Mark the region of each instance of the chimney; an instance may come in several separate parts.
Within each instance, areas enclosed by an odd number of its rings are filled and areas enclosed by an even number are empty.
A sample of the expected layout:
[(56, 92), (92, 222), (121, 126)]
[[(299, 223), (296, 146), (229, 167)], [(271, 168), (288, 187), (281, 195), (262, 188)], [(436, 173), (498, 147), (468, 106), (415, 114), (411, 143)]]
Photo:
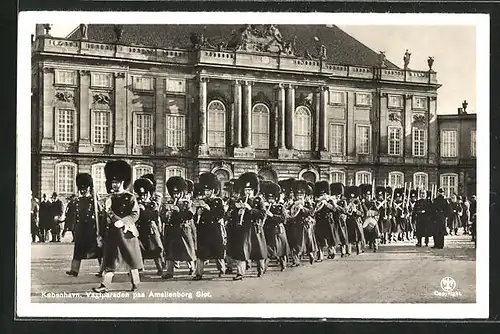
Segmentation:
[(463, 113), (463, 108), (458, 108), (458, 115), (462, 115)]
[(39, 36), (43, 36), (45, 35), (45, 31), (43, 25), (44, 24), (36, 24), (35, 33), (35, 38)]

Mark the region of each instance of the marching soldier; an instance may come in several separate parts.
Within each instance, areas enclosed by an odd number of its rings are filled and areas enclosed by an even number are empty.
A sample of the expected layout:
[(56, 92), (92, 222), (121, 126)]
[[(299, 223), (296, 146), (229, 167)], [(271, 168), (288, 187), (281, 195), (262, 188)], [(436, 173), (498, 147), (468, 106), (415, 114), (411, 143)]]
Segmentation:
[(450, 232), (451, 236), (454, 232), (457, 236), (458, 234), (458, 230), (461, 225), (462, 225), (461, 218), (463, 211), (462, 205), (458, 202), (456, 194), (452, 194), (450, 200), (450, 210), (449, 212), (450, 214), (448, 218), (448, 225)]
[[(141, 178), (149, 179), (152, 183), (152, 187), (153, 191), (150, 197), (150, 200), (156, 204), (160, 211), (161, 213), (163, 199), (163, 195), (159, 192), (156, 191), (157, 182), (156, 181), (153, 174), (149, 173), (141, 176)], [(158, 226), (160, 230), (161, 236), (163, 239), (163, 224), (161, 220), (161, 214), (159, 217)]]
[(333, 213), (333, 217), (335, 226), (339, 240), (341, 256), (350, 255), (350, 245), (348, 237), (346, 209), (347, 205), (346, 201), (342, 198), (344, 194), (344, 185), (341, 183), (332, 183), (330, 186), (330, 192), (332, 196), (332, 202), (335, 206)]
[(216, 196), (217, 190), (219, 183), (216, 176), (212, 173), (207, 172), (200, 175), (199, 180), (199, 184), (203, 193), (203, 199), (194, 201), (194, 205), (196, 209), (197, 251), (196, 274), (193, 280), (201, 280), (204, 272), (205, 261), (215, 259), (220, 278), (225, 272), (225, 254), (227, 238), (223, 219), (224, 217), (224, 206), (221, 198)]
[(431, 248), (440, 249), (444, 248), (444, 237), (446, 233), (446, 220), (450, 215), (450, 205), (444, 197), (444, 191), (441, 187), (438, 191), (438, 195), (434, 201), (432, 207), (434, 214), (434, 233), (433, 237), (434, 241), (434, 246)]
[(224, 184), (225, 190), (229, 197), (225, 202), (224, 206), (225, 208), (225, 214), (227, 238), (227, 254), (226, 259), (227, 265), (226, 274), (232, 274), (236, 263), (234, 256), (238, 251), (238, 233), (241, 233), (241, 227), (238, 223), (238, 213), (239, 209), (235, 206), (240, 200), (240, 188), (238, 179), (232, 179)]
[(408, 218), (411, 231), (411, 236), (414, 240), (416, 237), (415, 230), (416, 232), (416, 226), (414, 216), (413, 214), (415, 205), (417, 201), (418, 191), (414, 189), (410, 190), (410, 199), (408, 203)]
[(361, 220), (363, 216), (361, 205), (359, 198), (359, 188), (356, 186), (351, 186), (346, 189), (347, 205), (346, 212), (347, 218), (346, 222), (348, 231), (348, 235), (349, 241), (355, 245), (356, 249), (356, 253), (359, 255), (363, 250), (364, 238), (364, 234)]
[(192, 275), (196, 259), (196, 230), (194, 224), (194, 211), (191, 200), (185, 196), (188, 189), (188, 183), (181, 176), (174, 176), (169, 178), (166, 184), (170, 197), (174, 199), (174, 203), (170, 205), (170, 213), (164, 222), (167, 224), (168, 233), (165, 241), (165, 245), (167, 257), (167, 272), (163, 276), (164, 279), (172, 279), (174, 275), (175, 261), (187, 261), (190, 275)]
[(267, 270), (269, 258), (274, 258), (278, 260), (282, 271), (286, 270), (287, 258), (290, 251), (285, 229), (285, 210), (283, 204), (278, 202), (280, 196), (281, 190), (279, 185), (270, 181), (263, 181), (261, 184), (261, 191), (267, 202), (267, 207), (264, 219), (264, 230), (268, 253), (268, 258), (266, 261), (265, 267)]
[(361, 184), (360, 187), (362, 195), (361, 203), (361, 207), (363, 211), (364, 219), (363, 223), (363, 227), (365, 239), (371, 249), (377, 253), (380, 234), (378, 223), (378, 215), (379, 215), (376, 204), (371, 198), (372, 186), (368, 184)]
[(332, 202), (330, 195), (330, 184), (326, 181), (320, 181), (315, 183), (314, 194), (316, 198), (316, 205), (314, 211), (314, 217), (316, 222), (315, 229), (315, 234), (318, 245), (318, 261), (320, 262), (324, 260), (323, 248), (327, 247), (328, 253), (328, 258), (332, 260), (335, 256), (335, 246), (340, 244), (340, 238), (334, 219), (333, 214), (336, 209), (336, 203)]
[(417, 238), (417, 247), (422, 247), (422, 239), (424, 238), (426, 247), (428, 246), (429, 238), (432, 234), (432, 204), (427, 198), (427, 192), (424, 190), (420, 190), (420, 198), (416, 203), (413, 210), (413, 218), (415, 222), (415, 234)]
[(394, 191), (394, 199), (393, 203), (394, 219), (396, 228), (395, 230), (397, 234), (397, 241), (404, 241), (407, 231), (406, 209), (404, 207), (403, 197), (402, 196), (404, 192), (404, 188), (396, 188)]
[(38, 200), (34, 197), (32, 193), (31, 194), (31, 229), (32, 243), (36, 242), (36, 238), (37, 234), (39, 236), (39, 240), (41, 240), (41, 236), (39, 233), (39, 207)]
[(57, 192), (53, 192), (51, 199), (50, 207), (51, 227), (51, 232), (52, 238), (51, 242), (60, 242), (61, 236), (61, 226), (60, 226), (64, 210), (63, 209), (63, 205), (62, 201), (58, 197)]
[(307, 253), (310, 264), (314, 264), (314, 254), (318, 251), (317, 243), (314, 231), (314, 220), (313, 216), (314, 212), (313, 208), (310, 202), (306, 200), (306, 196), (310, 189), (306, 181), (302, 180), (295, 180), (293, 189), (295, 200), (289, 210), (287, 218), (287, 223), (290, 227), (289, 229), (288, 240), (292, 251), (293, 261), (292, 266), (300, 266), (300, 257), (303, 253)]
[(257, 265), (257, 276), (260, 277), (265, 273), (265, 263), (268, 256), (266, 241), (263, 228), (263, 220), (265, 216), (265, 212), (262, 200), (258, 195), (260, 186), (258, 176), (252, 172), (246, 172), (239, 177), (239, 182), (242, 192), (240, 201), (235, 205), (238, 210), (238, 214), (236, 217), (239, 230), (235, 234), (237, 237), (235, 248), (235, 252), (233, 256), (237, 261), (237, 274), (232, 280), (242, 280), (245, 275), (248, 261), (256, 261)]
[(159, 204), (154, 200), (154, 186), (150, 179), (146, 178), (139, 178), (134, 183), (133, 189), (137, 195), (137, 201), (139, 205), (140, 213), (139, 218), (136, 223), (139, 234), (138, 236), (141, 248), (141, 252), (143, 261), (147, 259), (153, 259), (157, 270), (157, 275), (161, 276), (163, 273), (163, 255), (164, 251), (160, 233), (159, 220)]
[(111, 193), (105, 201), (104, 212), (107, 228), (104, 239), (103, 275), (103, 279), (100, 286), (92, 290), (101, 294), (107, 292), (115, 272), (123, 261), (129, 267), (132, 286), (131, 291), (136, 291), (140, 282), (139, 273), (139, 269), (143, 269), (143, 262), (141, 252), (139, 238), (138, 240), (139, 233), (135, 224), (139, 218), (140, 212), (139, 206), (134, 195), (124, 189), (130, 185), (132, 171), (130, 165), (126, 162), (121, 160), (107, 162), (104, 169), (107, 184), (110, 188)]
[(379, 229), (381, 236), (381, 243), (384, 244), (390, 242), (389, 235), (391, 231), (390, 211), (389, 206), (386, 189), (385, 187), (378, 186), (376, 189), (377, 197), (376, 204), (376, 208), (379, 213), (379, 217), (378, 221)]
[(90, 174), (86, 173), (81, 173), (76, 176), (76, 183), (79, 194), (78, 197), (68, 204), (70, 214), (65, 218), (73, 223), (75, 245), (74, 246), (73, 257), (70, 270), (66, 272), (67, 275), (77, 277), (80, 269), (81, 260), (93, 259), (97, 259), (100, 267), (102, 262), (102, 237), (104, 233), (104, 225), (98, 220), (99, 204), (96, 203), (93, 186), (93, 180)]

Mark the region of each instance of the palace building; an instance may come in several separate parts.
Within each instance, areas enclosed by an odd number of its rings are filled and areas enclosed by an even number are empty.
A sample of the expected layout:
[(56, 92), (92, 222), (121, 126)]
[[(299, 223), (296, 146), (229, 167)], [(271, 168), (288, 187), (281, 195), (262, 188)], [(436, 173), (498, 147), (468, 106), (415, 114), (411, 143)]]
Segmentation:
[(133, 167), (134, 179), (146, 173), (154, 173), (157, 180), (157, 191), (166, 194), (165, 181), (174, 174), (196, 180), (200, 172), (212, 171), (224, 182), (249, 170), (274, 181), (292, 177), (310, 181), (325, 180), (347, 184), (371, 183), (401, 186), (406, 182), (425, 187), (437, 184), (447, 191), (470, 195), (475, 193), (475, 115), (462, 110), (456, 115), (437, 115), (437, 93), (440, 85), (430, 56), (425, 70), (414, 70), (407, 53), (404, 67), (400, 68), (386, 59), (384, 53), (376, 53), (335, 26), (271, 25), (262, 26), (210, 25), (81, 25), (66, 38), (50, 37), (50, 25), (39, 25), (32, 46), (32, 185), (35, 196), (56, 192), (64, 196), (76, 192), (74, 180), (79, 171), (93, 174), (99, 194), (105, 192), (103, 167), (108, 159), (126, 159)]

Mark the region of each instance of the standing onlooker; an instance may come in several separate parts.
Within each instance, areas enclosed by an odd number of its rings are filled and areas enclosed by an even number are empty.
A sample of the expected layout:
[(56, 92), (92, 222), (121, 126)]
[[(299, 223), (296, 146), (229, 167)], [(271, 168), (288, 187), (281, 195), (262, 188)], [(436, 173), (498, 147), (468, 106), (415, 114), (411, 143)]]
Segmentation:
[(71, 204), (78, 199), (77, 194), (72, 194), (68, 199), (68, 203), (65, 210), (64, 217), (64, 228), (62, 232), (62, 237), (63, 239), (67, 231), (70, 231), (72, 235), (72, 242), (74, 242), (74, 236), (75, 214), (76, 206)]
[(477, 209), (476, 196), (474, 195), (471, 196), (470, 207), (470, 214), (471, 220), (470, 218), (471, 223), (470, 230), (472, 237), (472, 241), (476, 242), (476, 211)]
[(441, 188), (438, 189), (438, 195), (435, 199), (433, 204), (434, 222), (434, 233), (433, 237), (434, 241), (434, 245), (432, 248), (436, 249), (440, 249), (444, 248), (444, 238), (446, 231), (446, 219), (449, 217), (450, 205), (444, 197), (444, 190)]
[[(36, 236), (38, 235), (39, 219), (39, 207), (38, 200), (34, 197), (32, 193), (31, 194), (31, 229), (32, 243), (36, 242)], [(40, 237), (39, 235), (39, 239), (40, 241)]]
[(469, 232), (470, 218), (470, 203), (466, 196), (463, 196), (462, 205), (462, 217), (461, 215), (462, 225), (464, 230), (464, 234), (468, 234)]
[(50, 210), (51, 202), (47, 199), (47, 195), (44, 193), (42, 197), (42, 200), (39, 206), (39, 242), (43, 242), (47, 241), (48, 233), (49, 229), (50, 231), (51, 223)]
[(56, 192), (53, 192), (51, 199), (50, 207), (51, 229), (52, 238), (51, 242), (60, 242), (60, 237), (61, 231), (60, 222), (63, 212), (63, 203), (58, 197)]
[(450, 234), (451, 236), (454, 232), (457, 236), (458, 234), (458, 230), (462, 222), (461, 223), (462, 210), (462, 206), (459, 202), (456, 194), (452, 194), (451, 197), (450, 204), (450, 208), (448, 220), (448, 226), (450, 230)]

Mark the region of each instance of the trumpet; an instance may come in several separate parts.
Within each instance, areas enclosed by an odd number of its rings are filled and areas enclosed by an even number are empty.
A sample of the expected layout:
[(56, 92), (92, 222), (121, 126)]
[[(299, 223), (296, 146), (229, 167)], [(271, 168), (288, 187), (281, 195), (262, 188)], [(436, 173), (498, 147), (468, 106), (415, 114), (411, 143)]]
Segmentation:
[(347, 205), (346, 209), (346, 213), (349, 215), (351, 215), (355, 209), (357, 211), (358, 206), (359, 208), (360, 203), (359, 199), (355, 198), (352, 202)]
[(241, 206), (239, 210), (240, 216), (239, 226), (243, 224), (244, 216), (246, 210), (245, 210), (244, 206), (245, 205), (248, 203), (248, 199), (249, 197), (250, 196), (246, 195), (245, 202), (243, 203), (244, 205), (242, 205)]
[(314, 212), (315, 213), (316, 213), (323, 209), (327, 202), (332, 201), (332, 196), (330, 196), (325, 194), (316, 199), (316, 206)]
[(296, 217), (303, 208), (304, 208), (305, 202), (304, 200), (296, 200), (298, 201), (294, 202), (290, 210), (291, 216), (292, 217)]

